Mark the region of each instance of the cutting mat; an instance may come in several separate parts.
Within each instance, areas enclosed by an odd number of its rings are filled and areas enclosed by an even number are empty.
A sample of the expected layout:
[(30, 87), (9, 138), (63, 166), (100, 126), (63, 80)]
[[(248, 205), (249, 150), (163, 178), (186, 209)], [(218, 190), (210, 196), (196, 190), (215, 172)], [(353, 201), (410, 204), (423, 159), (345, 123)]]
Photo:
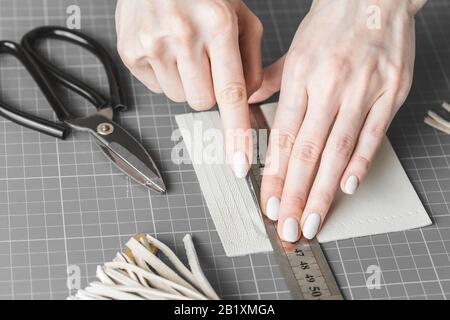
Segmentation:
[[(176, 126), (173, 115), (190, 111), (186, 105), (171, 103), (163, 96), (150, 93), (123, 68), (122, 76), (127, 88), (131, 109), (119, 116), (119, 122), (144, 142), (161, 168), (169, 188), (168, 195), (153, 195), (132, 183), (114, 168), (97, 149), (86, 134), (77, 133), (66, 141), (60, 141), (32, 132), (0, 119), (0, 299), (63, 299), (71, 293), (66, 286), (67, 266), (80, 267), (82, 287), (95, 277), (95, 266), (111, 259), (129, 237), (138, 232), (155, 234), (183, 256), (182, 237), (187, 233), (193, 234), (207, 276), (222, 298), (259, 299), (279, 299), (290, 298), (274, 258), (270, 253), (230, 259), (225, 256), (207, 209), (192, 166), (175, 164), (169, 159), (175, 142), (170, 139)], [(433, 0), (417, 17), (418, 50), (414, 84), (409, 98), (393, 123), (389, 136), (401, 161), (434, 222), (433, 226), (422, 229), (330, 243), (323, 247), (343, 293), (347, 299), (416, 298), (450, 299), (450, 137), (426, 127), (422, 122), (426, 110), (450, 99), (450, 3), (445, 0)], [(45, 24), (65, 25), (67, 6), (75, 4), (81, 7), (81, 27), (84, 32), (93, 35), (114, 52), (115, 39), (114, 14), (115, 1), (107, 0), (0, 0), (0, 39), (18, 40), (30, 28)], [(246, 1), (262, 20), (265, 26), (264, 52), (265, 64), (269, 63), (286, 51), (299, 22), (309, 8), (309, 1), (267, 0)], [(26, 73), (13, 59), (1, 58), (0, 63), (0, 86), (3, 99), (17, 102), (23, 107), (45, 116), (52, 116), (51, 110)], [(106, 90), (106, 83), (96, 60), (87, 53), (60, 43), (53, 46), (49, 54), (92, 83)], [(381, 267), (381, 288), (369, 290), (366, 286), (367, 268), (372, 265)], [(90, 110), (86, 102), (67, 93), (66, 100), (82, 114)]]

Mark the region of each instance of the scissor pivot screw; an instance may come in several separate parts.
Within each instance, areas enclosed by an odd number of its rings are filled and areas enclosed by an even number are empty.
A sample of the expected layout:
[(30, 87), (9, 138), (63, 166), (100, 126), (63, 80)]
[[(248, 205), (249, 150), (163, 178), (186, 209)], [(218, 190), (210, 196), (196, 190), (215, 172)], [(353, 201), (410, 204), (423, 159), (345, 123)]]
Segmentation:
[(102, 123), (97, 126), (97, 132), (102, 135), (107, 135), (111, 134), (114, 130), (114, 126), (112, 124), (105, 122), (106, 123)]

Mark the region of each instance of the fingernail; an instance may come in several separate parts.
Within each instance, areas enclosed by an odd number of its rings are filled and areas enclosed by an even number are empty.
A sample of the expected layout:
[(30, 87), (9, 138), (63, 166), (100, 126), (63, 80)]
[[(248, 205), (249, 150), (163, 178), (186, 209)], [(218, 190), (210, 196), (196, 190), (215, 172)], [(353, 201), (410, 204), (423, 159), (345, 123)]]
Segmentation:
[(278, 216), (280, 203), (280, 199), (274, 196), (273, 196), (269, 198), (266, 204), (266, 213), (268, 218), (274, 221), (276, 221), (278, 220)]
[(236, 177), (239, 178), (243, 178), (247, 176), (249, 166), (247, 157), (245, 153), (241, 151), (239, 151), (233, 154), (233, 169)]
[(303, 224), (302, 233), (305, 238), (309, 239), (313, 239), (316, 235), (318, 231), (320, 225), (321, 219), (320, 215), (316, 213), (312, 213), (308, 215)]
[(350, 176), (347, 180), (343, 191), (346, 193), (351, 195), (355, 193), (358, 187), (359, 182), (357, 177), (355, 176)]
[(298, 239), (298, 223), (296, 219), (294, 218), (288, 218), (284, 221), (283, 228), (283, 240), (290, 242), (296, 242)]

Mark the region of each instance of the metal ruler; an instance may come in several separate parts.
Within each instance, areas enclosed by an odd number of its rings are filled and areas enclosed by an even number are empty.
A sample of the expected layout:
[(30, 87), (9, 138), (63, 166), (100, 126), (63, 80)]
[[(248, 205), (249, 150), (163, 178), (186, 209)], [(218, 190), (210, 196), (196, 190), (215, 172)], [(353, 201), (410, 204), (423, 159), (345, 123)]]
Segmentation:
[[(279, 263), (284, 278), (293, 298), (299, 300), (342, 300), (343, 298), (333, 274), (324, 255), (320, 245), (316, 239), (309, 241), (303, 238), (298, 242), (293, 244), (282, 241), (279, 237), (277, 232), (276, 223), (262, 215), (266, 230), (271, 242), (277, 262)], [(259, 207), (259, 194), (262, 171), (264, 166), (258, 149), (257, 158), (247, 179), (250, 187), (253, 191), (254, 199)], [(269, 130), (263, 114), (259, 106), (251, 106), (251, 116), (252, 128), (256, 130), (264, 129)], [(256, 148), (260, 145), (259, 141), (254, 141)], [(260, 138), (260, 134), (256, 134), (257, 139)]]

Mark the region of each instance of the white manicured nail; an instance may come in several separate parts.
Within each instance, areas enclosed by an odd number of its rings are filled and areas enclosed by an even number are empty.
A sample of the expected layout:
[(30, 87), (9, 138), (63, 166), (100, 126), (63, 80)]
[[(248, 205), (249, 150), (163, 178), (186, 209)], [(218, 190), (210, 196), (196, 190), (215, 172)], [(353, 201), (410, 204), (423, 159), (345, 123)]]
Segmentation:
[(296, 219), (294, 218), (288, 218), (284, 221), (283, 228), (283, 240), (290, 242), (296, 242), (298, 239), (298, 223)]
[(249, 165), (247, 157), (245, 153), (241, 151), (239, 151), (233, 154), (233, 169), (236, 177), (239, 178), (245, 178), (248, 172)]
[(320, 225), (321, 219), (320, 215), (316, 213), (312, 213), (308, 215), (303, 224), (302, 232), (304, 237), (308, 239), (313, 239), (316, 235), (318, 231)]
[(274, 221), (277, 221), (278, 219), (279, 210), (280, 204), (280, 199), (274, 196), (273, 196), (269, 198), (266, 204), (266, 213), (268, 218)]
[(347, 180), (345, 184), (344, 192), (351, 195), (355, 193), (358, 187), (359, 182), (357, 177), (355, 176), (350, 176)]

